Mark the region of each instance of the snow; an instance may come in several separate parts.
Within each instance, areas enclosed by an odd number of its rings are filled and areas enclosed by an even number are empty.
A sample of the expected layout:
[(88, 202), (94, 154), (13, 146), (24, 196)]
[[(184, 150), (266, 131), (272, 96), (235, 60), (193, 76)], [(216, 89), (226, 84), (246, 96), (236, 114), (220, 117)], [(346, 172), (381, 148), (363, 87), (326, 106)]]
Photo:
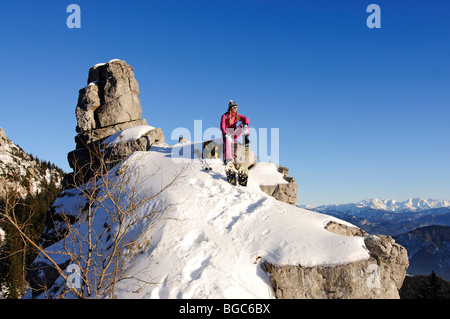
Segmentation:
[(1, 247), (2, 243), (6, 236), (5, 237), (5, 233), (3, 229), (1, 227), (0, 230), (0, 245)]
[(118, 144), (136, 140), (138, 139), (146, 133), (151, 130), (155, 129), (154, 127), (147, 125), (138, 125), (120, 131), (112, 135), (106, 139), (103, 143), (105, 145), (110, 146)]
[[(107, 63), (97, 63), (94, 67), (94, 68), (97, 67), (105, 65)], [(116, 61), (120, 61), (120, 59), (113, 59), (108, 62), (108, 63)]]
[(275, 186), (279, 184), (288, 184), (288, 182), (283, 179), (283, 174), (278, 172), (276, 165), (273, 163), (258, 162), (249, 172), (249, 179), (253, 181), (257, 184), (260, 185)]
[(428, 199), (428, 200), (417, 198), (411, 198), (405, 201), (400, 201), (389, 199), (372, 198), (360, 201), (356, 203), (352, 203), (335, 205), (325, 205), (314, 208), (316, 210), (325, 211), (353, 211), (362, 208), (369, 208), (377, 210), (382, 210), (392, 212), (419, 212), (423, 210), (446, 207), (450, 207), (450, 200), (442, 200)]
[[(180, 179), (155, 200), (174, 205), (140, 240), (148, 242), (132, 262), (131, 279), (118, 282), (115, 298), (273, 298), (267, 275), (261, 268), (261, 263), (266, 261), (276, 265), (331, 266), (365, 260), (369, 258), (364, 242), (364, 238), (338, 235), (323, 229), (329, 221), (352, 225), (328, 215), (317, 213), (278, 201), (260, 190), (259, 184), (282, 182), (282, 178), (273, 164), (260, 162), (251, 170), (247, 187), (230, 185), (226, 180), (223, 162), (219, 159), (208, 160), (213, 171), (204, 171), (199, 160), (192, 155), (190, 163), (179, 163), (171, 159), (172, 146), (165, 144), (144, 152), (134, 152), (122, 165), (130, 165), (133, 178), (142, 178), (144, 185), (139, 189), (157, 192), (170, 182), (177, 173), (182, 172)], [(57, 205), (62, 210), (73, 209), (79, 199), (74, 192), (69, 196), (58, 198)], [(136, 217), (147, 213), (156, 203), (150, 203), (135, 213)], [(125, 132), (122, 139), (138, 132)], [(140, 289), (144, 280), (152, 282)], [(61, 249), (58, 243), (49, 250)], [(198, 143), (192, 143), (192, 147), (201, 147)], [(96, 214), (103, 214), (100, 208)], [(111, 171), (118, 171), (118, 166)], [(116, 141), (117, 135), (110, 143)]]
[[(58, 175), (52, 170), (47, 169), (44, 176), (40, 176), (37, 167), (38, 163), (30, 158), (30, 155), (26, 153), (18, 146), (9, 140), (0, 146), (0, 177), (5, 178), (11, 187), (17, 188), (17, 190), (24, 199), (28, 194), (35, 195), (40, 193), (43, 185), (42, 184), (44, 180), (48, 183), (50, 183), (51, 177), (54, 177), (56, 185), (60, 185), (61, 179), (58, 179)], [(24, 187), (23, 180), (27, 180), (28, 187)]]

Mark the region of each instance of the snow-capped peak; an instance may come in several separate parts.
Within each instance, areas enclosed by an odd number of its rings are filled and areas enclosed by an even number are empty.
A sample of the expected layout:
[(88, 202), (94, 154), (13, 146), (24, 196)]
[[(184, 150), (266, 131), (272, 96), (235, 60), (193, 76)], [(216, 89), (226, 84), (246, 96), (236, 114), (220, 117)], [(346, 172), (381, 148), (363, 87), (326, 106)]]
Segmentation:
[(395, 212), (408, 211), (417, 211), (436, 208), (446, 207), (450, 206), (450, 200), (439, 200), (429, 199), (427, 200), (419, 198), (410, 198), (405, 201), (398, 201), (390, 199), (386, 199), (374, 198), (376, 199), (365, 200), (358, 203), (360, 205), (364, 207), (369, 207), (374, 209), (378, 209)]
[(440, 200), (430, 199), (427, 200), (419, 198), (411, 198), (404, 201), (400, 201), (389, 199), (371, 198), (373, 199), (367, 199), (354, 203), (343, 204), (335, 205), (327, 205), (316, 207), (315, 210), (326, 211), (332, 210), (337, 211), (348, 211), (357, 209), (368, 208), (378, 210), (382, 210), (392, 212), (419, 211), (436, 208), (450, 207), (450, 200), (446, 200), (438, 199)]

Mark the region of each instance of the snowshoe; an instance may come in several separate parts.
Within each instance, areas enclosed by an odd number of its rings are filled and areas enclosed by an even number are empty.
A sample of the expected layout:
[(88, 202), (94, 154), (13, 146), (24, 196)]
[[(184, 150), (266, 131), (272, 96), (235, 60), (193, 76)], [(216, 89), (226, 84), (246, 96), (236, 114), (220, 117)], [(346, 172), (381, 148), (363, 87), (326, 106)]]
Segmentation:
[(243, 165), (239, 168), (238, 173), (238, 181), (239, 185), (243, 186), (247, 186), (248, 178), (248, 168), (244, 165)]
[(212, 169), (202, 156), (199, 150), (195, 149), (194, 152), (197, 155), (201, 162), (202, 166), (204, 170), (212, 170)]
[(236, 169), (233, 163), (231, 161), (227, 163), (225, 168), (225, 172), (227, 179), (230, 184), (235, 185), (237, 184), (236, 173)]

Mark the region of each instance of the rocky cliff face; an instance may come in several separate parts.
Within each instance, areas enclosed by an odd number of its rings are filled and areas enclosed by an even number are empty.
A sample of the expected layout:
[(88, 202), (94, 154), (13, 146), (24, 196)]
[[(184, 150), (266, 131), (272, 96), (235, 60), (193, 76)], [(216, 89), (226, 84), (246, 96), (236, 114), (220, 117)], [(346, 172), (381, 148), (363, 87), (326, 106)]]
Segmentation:
[(142, 111), (139, 99), (138, 100), (139, 89), (137, 81), (134, 76), (133, 68), (124, 61), (118, 60), (112, 60), (105, 64), (98, 64), (89, 70), (88, 85), (79, 91), (78, 103), (76, 109), (77, 126), (76, 130), (80, 133), (78, 137), (80, 142), (92, 142), (112, 134), (115, 126), (122, 124), (119, 128), (122, 129), (126, 126), (128, 127), (147, 123), (145, 119), (141, 119)]
[(44, 187), (52, 186), (57, 188), (61, 186), (61, 182), (65, 173), (54, 165), (46, 161), (42, 161), (27, 153), (19, 146), (13, 143), (7, 136), (2, 128), (0, 128), (0, 198), (2, 198), (7, 189), (12, 190), (16, 190), (22, 198), (38, 195)]
[(97, 64), (89, 70), (87, 85), (79, 91), (79, 97), (75, 112), (77, 123), (76, 130), (79, 134), (75, 137), (76, 149), (68, 154), (68, 162), (75, 173), (69, 174), (65, 182), (66, 186), (75, 183), (85, 183), (96, 171), (101, 173), (115, 165), (135, 151), (147, 151), (152, 144), (164, 143), (164, 135), (160, 128), (149, 127), (148, 132), (142, 135), (138, 140), (130, 141), (116, 145), (102, 145), (105, 139), (122, 130), (139, 125), (147, 125), (147, 121), (141, 118), (142, 110), (138, 96), (139, 92), (139, 87), (134, 75), (133, 68), (124, 61), (120, 60), (112, 60), (107, 63)]

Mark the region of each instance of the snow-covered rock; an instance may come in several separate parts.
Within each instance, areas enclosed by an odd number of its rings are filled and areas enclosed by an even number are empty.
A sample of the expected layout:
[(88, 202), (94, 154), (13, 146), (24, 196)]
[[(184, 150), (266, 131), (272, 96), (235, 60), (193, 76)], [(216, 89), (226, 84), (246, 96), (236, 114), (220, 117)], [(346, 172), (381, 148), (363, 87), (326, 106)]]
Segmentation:
[(138, 125), (120, 131), (108, 137), (102, 144), (104, 145), (111, 146), (120, 144), (133, 141), (138, 139), (144, 135), (148, 132), (155, 129), (154, 127), (147, 125)]
[[(276, 166), (272, 163), (262, 163), (260, 162), (249, 172), (250, 178), (255, 179), (259, 182), (260, 188), (267, 194), (279, 200), (292, 205), (297, 205), (297, 184), (294, 178), (288, 176), (289, 172), (288, 168), (281, 166)], [(274, 180), (275, 175), (278, 179)]]
[(34, 196), (41, 193), (43, 187), (52, 184), (56, 187), (60, 187), (63, 177), (65, 173), (61, 170), (47, 162), (40, 161), (24, 151), (21, 147), (13, 143), (6, 135), (3, 129), (0, 127), (0, 198), (4, 195), (7, 190), (13, 190), (18, 192), (23, 199), (28, 195)]
[[(259, 164), (251, 176), (247, 187), (233, 186), (226, 181), (223, 162), (219, 159), (208, 160), (213, 171), (203, 171), (200, 161), (191, 154), (192, 160), (187, 162), (172, 161), (172, 147), (165, 144), (144, 152), (135, 152), (121, 165), (116, 166), (105, 178), (120, 178), (125, 166), (131, 178), (125, 187), (127, 191), (134, 188), (133, 180), (140, 179), (139, 193), (150, 189), (154, 194), (164, 190), (158, 197), (136, 210), (128, 218), (136, 220), (163, 202), (171, 207), (142, 235), (134, 246), (139, 248), (126, 263), (124, 268), (129, 269), (128, 279), (117, 283), (114, 294), (115, 298), (270, 298), (274, 296), (272, 290), (273, 278), (267, 266), (280, 267), (324, 268), (330, 271), (359, 263), (346, 277), (339, 277), (351, 288), (356, 280), (360, 289), (378, 289), (377, 297), (397, 297), (391, 293), (398, 283), (388, 278), (404, 277), (405, 267), (400, 261), (394, 268), (389, 265), (393, 260), (380, 264), (385, 287), (365, 285), (373, 274), (363, 268), (372, 262), (377, 240), (370, 238), (371, 248), (367, 247), (368, 239), (365, 235), (348, 236), (327, 230), (327, 226), (331, 222), (351, 228), (355, 226), (336, 218), (293, 206), (279, 201), (260, 190), (260, 183), (279, 182), (283, 179), (275, 168), (265, 164)], [(79, 190), (71, 190), (70, 193), (62, 194), (53, 205), (54, 216), (61, 214), (77, 216), (77, 209), (86, 206)], [(104, 208), (112, 204), (108, 200), (101, 205), (97, 205), (95, 234), (103, 233), (110, 218)], [(56, 297), (65, 283), (60, 277), (49, 286), (49, 290), (37, 297), (51, 296)], [(320, 298), (327, 298), (326, 290), (332, 285), (340, 285), (339, 280), (328, 281), (323, 279), (323, 286), (315, 289), (323, 289)], [(65, 247), (63, 239), (48, 247), (49, 252), (61, 253)], [(349, 289), (340, 298), (359, 298)], [(86, 222), (83, 218), (77, 225), (80, 231), (86, 231)], [(70, 262), (57, 253), (58, 262), (67, 266)], [(168, 188), (164, 189), (181, 171), (178, 181)], [(393, 250), (394, 243), (390, 242), (384, 249)], [(110, 229), (112, 238), (117, 235), (116, 229)], [(201, 143), (192, 143), (192, 147), (201, 147)], [(38, 258), (37, 262), (46, 263), (45, 258)], [(106, 192), (101, 187), (98, 196)], [(309, 289), (307, 284), (297, 289)], [(306, 281), (314, 279), (306, 276)], [(285, 296), (298, 296), (293, 293)]]
[[(268, 263), (262, 265), (270, 274), (276, 297), (286, 299), (398, 299), (401, 286), (405, 277), (408, 260), (406, 250), (394, 241), (392, 237), (386, 236), (370, 236), (365, 234), (364, 244), (370, 254), (370, 258), (357, 262), (330, 267), (322, 266), (307, 267), (300, 265), (279, 266)], [(327, 224), (326, 229), (335, 233), (347, 236), (360, 236), (365, 233), (361, 230), (331, 221)]]

